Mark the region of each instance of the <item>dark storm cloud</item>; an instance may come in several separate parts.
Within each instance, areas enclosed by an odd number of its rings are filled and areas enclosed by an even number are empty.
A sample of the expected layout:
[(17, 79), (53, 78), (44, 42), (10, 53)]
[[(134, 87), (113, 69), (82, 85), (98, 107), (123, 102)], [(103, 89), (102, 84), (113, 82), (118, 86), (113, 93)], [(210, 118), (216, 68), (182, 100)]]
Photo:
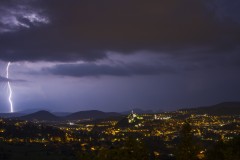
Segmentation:
[[(146, 59), (140, 55), (135, 55), (135, 57), (142, 58), (137, 61), (132, 61), (130, 57), (124, 56), (130, 58), (124, 61), (111, 59), (114, 57), (109, 57), (109, 59), (105, 59), (105, 63), (101, 64), (93, 62), (76, 63), (72, 63), (58, 64), (51, 67), (47, 67), (43, 68), (40, 72), (29, 72), (32, 74), (49, 74), (66, 76), (75, 77), (102, 76), (123, 76), (146, 75), (160, 75), (173, 74), (192, 73), (196, 71), (205, 71), (210, 69), (217, 71), (221, 71), (223, 68), (229, 70), (234, 70), (240, 67), (240, 62), (238, 58), (239, 57), (238, 53), (232, 54), (231, 56), (222, 54), (218, 56), (212, 55), (200, 55), (193, 57), (189, 56), (180, 58), (164, 57), (155, 56), (150, 59)], [(122, 55), (122, 60), (124, 57)]]
[(26, 80), (18, 80), (10, 79), (0, 76), (0, 83), (3, 82), (3, 83), (10, 82), (26, 82)]
[(76, 77), (101, 76), (123, 76), (142, 75), (148, 75), (165, 74), (172, 73), (175, 71), (167, 67), (161, 66), (157, 66), (138, 64), (128, 64), (120, 66), (119, 65), (115, 66), (100, 64), (89, 63), (87, 64), (67, 64), (55, 65), (54, 67), (50, 68), (44, 68), (42, 71), (45, 73), (49, 73), (57, 75), (68, 76)]
[[(239, 50), (240, 36), (240, 29), (239, 24), (235, 21), (238, 16), (239, 11), (235, 9), (236, 14), (224, 14), (224, 18), (220, 19), (222, 13), (228, 12), (228, 10), (220, 10), (218, 9), (227, 5), (216, 6), (217, 1), (212, 0), (208, 1), (190, 0), (153, 0), (147, 2), (143, 0), (116, 0), (118, 1), (106, 0), (101, 1), (97, 0), (85, 0), (80, 1), (72, 0), (54, 0), (48, 1), (34, 0), (32, 1), (9, 1), (18, 3), (17, 7), (7, 1), (1, 2), (1, 12), (4, 16), (0, 16), (0, 28), (7, 30), (0, 34), (0, 59), (7, 61), (19, 61), (23, 60), (34, 61), (42, 60), (51, 61), (74, 61), (79, 59), (92, 61), (106, 57), (106, 51), (115, 51), (124, 54), (129, 54), (133, 52), (142, 50), (160, 52), (176, 55), (191, 55), (209, 53), (227, 53)], [(189, 52), (185, 52), (186, 50), (197, 49), (206, 49), (206, 51), (199, 53)], [(230, 5), (230, 1), (223, 1)], [(7, 20), (3, 17), (10, 17)]]
[(239, 10), (240, 2), (239, 0), (232, 0), (230, 4), (229, 1), (225, 0), (214, 0), (209, 2), (209, 7), (213, 8), (216, 14), (219, 19), (225, 21), (223, 20), (231, 18), (233, 21), (240, 23), (240, 19), (239, 18), (240, 14)]
[(0, 76), (0, 82), (8, 82), (9, 80), (7, 78)]

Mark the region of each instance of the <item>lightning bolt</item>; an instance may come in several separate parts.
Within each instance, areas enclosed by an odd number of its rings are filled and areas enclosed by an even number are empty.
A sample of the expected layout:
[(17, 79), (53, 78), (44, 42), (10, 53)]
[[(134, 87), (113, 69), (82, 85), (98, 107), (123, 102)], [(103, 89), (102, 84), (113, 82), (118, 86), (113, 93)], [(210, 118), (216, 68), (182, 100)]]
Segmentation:
[[(15, 112), (13, 110), (12, 95), (12, 90), (11, 85), (9, 80), (8, 79), (7, 86), (8, 84), (9, 93), (9, 97), (8, 98), (10, 106), (11, 113)], [(9, 68), (11, 64), (11, 62), (8, 62), (6, 70), (6, 78), (9, 79)]]

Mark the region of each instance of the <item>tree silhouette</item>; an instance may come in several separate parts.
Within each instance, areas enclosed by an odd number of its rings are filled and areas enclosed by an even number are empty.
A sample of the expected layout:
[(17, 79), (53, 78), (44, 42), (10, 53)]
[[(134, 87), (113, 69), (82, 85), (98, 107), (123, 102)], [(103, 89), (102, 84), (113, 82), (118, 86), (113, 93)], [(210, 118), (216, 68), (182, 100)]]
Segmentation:
[(212, 148), (207, 151), (206, 158), (208, 160), (240, 160), (240, 136), (238, 136), (233, 139), (227, 142), (220, 141), (215, 144)]
[(132, 138), (130, 138), (122, 145), (124, 146), (116, 147), (109, 149), (101, 151), (99, 155), (98, 154), (98, 159), (101, 160), (138, 160), (147, 160), (148, 158), (148, 152), (143, 143), (139, 142)]
[(118, 146), (113, 146), (109, 148), (105, 148), (101, 150), (98, 152), (90, 152), (80, 153), (76, 156), (80, 159), (83, 160), (95, 159), (93, 160), (148, 160), (149, 158), (149, 153), (147, 149), (145, 148), (144, 144), (132, 138), (128, 138), (127, 140)]
[(192, 129), (191, 125), (187, 122), (186, 121), (183, 125), (179, 135), (180, 141), (176, 148), (176, 154), (175, 152), (176, 158), (178, 160), (198, 160), (197, 154), (199, 153), (199, 148), (195, 139), (194, 138), (192, 131)]

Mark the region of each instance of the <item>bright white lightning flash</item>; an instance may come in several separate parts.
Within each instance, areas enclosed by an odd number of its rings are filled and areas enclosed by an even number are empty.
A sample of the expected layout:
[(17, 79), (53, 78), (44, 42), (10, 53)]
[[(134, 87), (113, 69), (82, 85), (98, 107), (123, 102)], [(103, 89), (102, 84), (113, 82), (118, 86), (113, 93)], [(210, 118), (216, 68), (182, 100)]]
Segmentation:
[[(8, 98), (10, 106), (11, 113), (14, 112), (13, 110), (12, 95), (12, 90), (11, 85), (9, 80), (8, 79), (7, 86), (8, 84), (9, 93), (9, 97)], [(11, 64), (11, 63), (10, 61), (7, 65), (6, 71), (7, 75), (6, 73), (6, 78), (9, 79), (9, 68)]]

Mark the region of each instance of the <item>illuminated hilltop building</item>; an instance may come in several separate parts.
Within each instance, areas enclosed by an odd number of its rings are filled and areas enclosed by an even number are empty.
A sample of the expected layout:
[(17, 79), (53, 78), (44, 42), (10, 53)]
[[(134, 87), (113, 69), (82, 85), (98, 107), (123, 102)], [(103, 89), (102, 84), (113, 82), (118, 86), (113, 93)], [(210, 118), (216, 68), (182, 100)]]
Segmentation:
[(134, 123), (138, 121), (139, 120), (143, 120), (143, 117), (140, 116), (133, 112), (133, 109), (131, 113), (131, 114), (128, 115), (127, 120), (128, 118), (128, 123)]
[(124, 128), (133, 127), (138, 127), (143, 126), (143, 117), (140, 116), (132, 111), (130, 114), (121, 120), (116, 124), (116, 127)]
[(127, 120), (128, 118), (128, 123), (133, 126), (135, 127), (139, 127), (143, 126), (143, 117), (140, 116), (132, 111), (131, 114), (128, 115)]

